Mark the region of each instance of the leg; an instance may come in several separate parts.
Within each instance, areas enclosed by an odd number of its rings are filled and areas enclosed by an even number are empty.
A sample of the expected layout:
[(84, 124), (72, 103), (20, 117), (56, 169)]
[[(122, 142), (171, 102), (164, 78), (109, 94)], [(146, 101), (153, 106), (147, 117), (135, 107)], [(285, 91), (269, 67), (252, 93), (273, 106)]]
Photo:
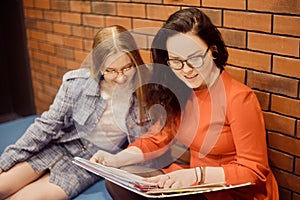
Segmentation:
[(46, 200), (54, 200), (52, 199), (59, 200), (64, 200), (68, 199), (68, 197), (64, 190), (58, 186), (54, 184), (49, 182), (50, 175), (51, 174), (47, 173), (42, 176), (42, 177), (31, 183), (26, 186), (8, 198), (6, 199), (9, 200), (20, 200), (24, 199), (39, 200), (41, 199)]
[(17, 164), (9, 170), (6, 172), (2, 172), (0, 175), (0, 199), (3, 199), (11, 195), (40, 177), (44, 172), (44, 171), (37, 173), (27, 162), (24, 162)]

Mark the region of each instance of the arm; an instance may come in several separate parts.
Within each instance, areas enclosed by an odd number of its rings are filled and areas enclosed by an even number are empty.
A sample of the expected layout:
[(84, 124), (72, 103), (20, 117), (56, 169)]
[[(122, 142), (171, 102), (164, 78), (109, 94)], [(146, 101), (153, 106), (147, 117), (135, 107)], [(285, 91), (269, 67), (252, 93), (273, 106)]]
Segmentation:
[(33, 124), (29, 127), (23, 135), (15, 144), (8, 146), (0, 158), (0, 167), (3, 171), (7, 171), (9, 169), (18, 162), (24, 161), (29, 158), (32, 154), (37, 152), (40, 150), (52, 140), (52, 138), (57, 137), (57, 132), (63, 127), (64, 123), (64, 118), (66, 114), (69, 110), (72, 104), (71, 96), (68, 92), (69, 82), (64, 82), (60, 88), (57, 94), (53, 103), (50, 107), (49, 110), (43, 113), (40, 118), (37, 118)]
[(236, 157), (234, 161), (222, 166), (223, 167), (227, 184), (236, 184), (248, 182), (251, 182), (260, 184), (265, 181), (269, 171), (267, 155), (266, 137), (263, 117), (260, 106), (256, 97), (252, 91), (244, 91), (234, 95), (228, 109), (228, 118), (236, 150)]
[(140, 163), (144, 162), (157, 157), (163, 154), (169, 148), (169, 144), (171, 144), (173, 139), (176, 132), (174, 129), (177, 129), (173, 126), (177, 126), (175, 124), (164, 126), (161, 130), (161, 126), (159, 121), (149, 128), (148, 132), (144, 134), (138, 139), (132, 143), (124, 150), (114, 155), (107, 152), (101, 150), (94, 154), (90, 161), (100, 163), (105, 165), (114, 167), (118, 167)]

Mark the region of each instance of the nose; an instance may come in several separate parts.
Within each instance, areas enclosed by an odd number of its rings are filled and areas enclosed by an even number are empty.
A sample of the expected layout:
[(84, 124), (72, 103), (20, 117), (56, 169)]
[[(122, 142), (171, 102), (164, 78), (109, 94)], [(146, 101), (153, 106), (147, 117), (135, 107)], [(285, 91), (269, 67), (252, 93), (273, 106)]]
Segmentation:
[(182, 70), (184, 73), (188, 73), (192, 71), (194, 69), (188, 65), (186, 61), (182, 64), (184, 65), (182, 69)]
[(122, 85), (120, 84), (124, 84), (127, 80), (127, 78), (122, 72), (121, 74), (120, 72), (115, 80), (116, 83)]

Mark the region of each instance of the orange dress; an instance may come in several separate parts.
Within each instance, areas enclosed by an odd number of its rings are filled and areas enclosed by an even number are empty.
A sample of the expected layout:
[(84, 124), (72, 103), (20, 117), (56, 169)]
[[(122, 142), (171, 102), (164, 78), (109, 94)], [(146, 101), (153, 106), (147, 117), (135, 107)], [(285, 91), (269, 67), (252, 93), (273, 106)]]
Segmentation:
[[(205, 196), (209, 199), (264, 199), (275, 200), (279, 199), (277, 182), (268, 164), (265, 126), (261, 109), (258, 101), (253, 91), (245, 85), (235, 80), (224, 70), (221, 75), (214, 85), (209, 88), (194, 91), (194, 93), (188, 101), (184, 109), (181, 119), (177, 119), (177, 125), (172, 127), (166, 127), (156, 134), (152, 134), (148, 137), (143, 137), (131, 144), (140, 148), (143, 152), (146, 160), (151, 158), (151, 154), (160, 150), (171, 144), (174, 138), (175, 138), (190, 148), (190, 167), (203, 166), (221, 166), (224, 170), (226, 184), (233, 185), (250, 182), (255, 184), (248, 187), (217, 192), (206, 193)], [(173, 164), (164, 172), (169, 172), (183, 167)]]

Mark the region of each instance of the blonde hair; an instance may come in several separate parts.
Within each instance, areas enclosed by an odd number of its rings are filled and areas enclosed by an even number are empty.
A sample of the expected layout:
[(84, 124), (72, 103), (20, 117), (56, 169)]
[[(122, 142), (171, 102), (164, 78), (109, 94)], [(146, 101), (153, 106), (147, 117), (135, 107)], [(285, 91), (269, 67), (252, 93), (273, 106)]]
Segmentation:
[(141, 83), (143, 82), (141, 72), (142, 74), (142, 70), (139, 66), (143, 65), (144, 63), (141, 57), (135, 41), (133, 37), (129, 31), (123, 27), (118, 25), (112, 25), (114, 26), (105, 27), (98, 31), (94, 38), (93, 44), (92, 57), (93, 64), (92, 64), (90, 69), (92, 78), (96, 78), (102, 76), (101, 71), (104, 67), (104, 63), (106, 58), (112, 54), (119, 52), (119, 51), (124, 52), (128, 55), (131, 60), (136, 67), (136, 73), (135, 77), (133, 81), (135, 82), (137, 86), (136, 93), (139, 104), (139, 108), (140, 120), (142, 120), (143, 110), (142, 106), (145, 99), (144, 96), (146, 89), (145, 87), (141, 87)]
[(101, 70), (105, 70), (102, 68), (106, 58), (110, 55), (119, 52), (119, 51), (124, 52), (128, 55), (133, 63), (137, 66), (144, 64), (137, 48), (137, 46), (133, 37), (130, 32), (123, 27), (118, 25), (112, 25), (114, 26), (105, 27), (98, 31), (94, 38), (93, 45), (92, 55), (92, 59), (93, 63), (91, 67), (91, 75), (95, 78), (101, 75)]

